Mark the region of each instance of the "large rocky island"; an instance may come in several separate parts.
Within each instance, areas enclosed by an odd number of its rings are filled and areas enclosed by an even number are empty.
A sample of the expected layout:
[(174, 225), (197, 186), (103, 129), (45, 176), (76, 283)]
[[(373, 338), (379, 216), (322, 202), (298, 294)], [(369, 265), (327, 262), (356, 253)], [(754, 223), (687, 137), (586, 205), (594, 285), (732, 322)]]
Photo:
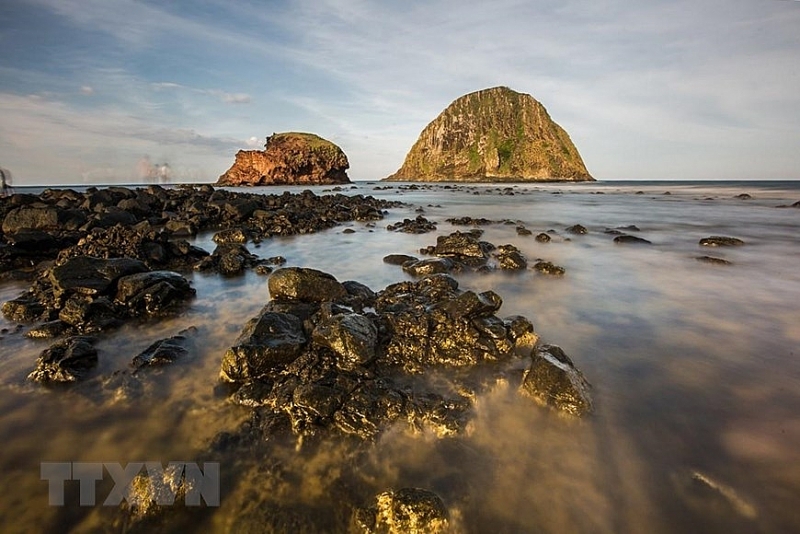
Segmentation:
[(552, 120), (542, 104), (529, 95), (517, 92), (505, 87), (496, 87), (468, 94), (457, 99), (424, 129), (406, 157), (401, 169), (384, 180), (391, 181), (459, 181), (478, 182), (573, 181), (593, 181), (567, 132)]
[(216, 185), (227, 186), (298, 185), (335, 184), (350, 183), (346, 170), (350, 167), (347, 157), (340, 147), (314, 134), (293, 132), (273, 134), (267, 138), (264, 150), (239, 151), (232, 167), (219, 178)]

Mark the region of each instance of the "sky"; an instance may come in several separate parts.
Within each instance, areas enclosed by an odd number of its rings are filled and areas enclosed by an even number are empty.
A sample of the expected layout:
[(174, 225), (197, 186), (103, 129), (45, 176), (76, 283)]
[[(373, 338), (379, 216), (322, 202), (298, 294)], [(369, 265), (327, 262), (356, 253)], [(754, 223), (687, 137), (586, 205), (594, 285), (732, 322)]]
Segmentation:
[(106, 183), (138, 183), (145, 168), (167, 163), (176, 182), (213, 182), (231, 165), (239, 149), (262, 149), (266, 135), (284, 131), (311, 131), (339, 145), (349, 157), (352, 180), (376, 180), (395, 172), (423, 128), (460, 95), (501, 84), (534, 96), (572, 137), (590, 173), (599, 180), (800, 179), (800, 1), (792, 0), (546, 0), (383, 0), (3, 0), (0, 6), (0, 166), (12, 172), (15, 185)]

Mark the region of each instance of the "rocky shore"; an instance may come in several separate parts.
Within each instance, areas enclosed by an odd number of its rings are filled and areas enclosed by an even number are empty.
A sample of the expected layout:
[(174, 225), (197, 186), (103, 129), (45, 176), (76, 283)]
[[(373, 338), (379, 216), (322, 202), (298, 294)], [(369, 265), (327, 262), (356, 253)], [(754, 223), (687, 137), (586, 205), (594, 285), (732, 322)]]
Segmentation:
[[(355, 483), (360, 458), (390, 428), (448, 439), (470, 434), (476, 400), (499, 382), (510, 384), (524, 397), (569, 416), (583, 416), (593, 409), (587, 381), (560, 347), (541, 343), (530, 319), (518, 315), (501, 317), (502, 295), (461, 289), (454, 275), (465, 269), (526, 270), (528, 261), (515, 246), (482, 242), (480, 229), (437, 236), (436, 244), (420, 252), (435, 257), (421, 260), (403, 255), (385, 259), (416, 277), (376, 291), (355, 280), (343, 281), (312, 267), (284, 267), (284, 257), (262, 258), (246, 247), (272, 237), (313, 233), (350, 221), (376, 221), (401, 204), (358, 195), (300, 193), (267, 195), (233, 193), (207, 186), (88, 189), (84, 191), (47, 189), (39, 195), (17, 194), (0, 200), (0, 272), (3, 279), (30, 280), (30, 288), (1, 306), (5, 319), (22, 324), (27, 337), (52, 340), (32, 365), (28, 380), (46, 385), (95, 388), (100, 398), (126, 399), (147, 389), (146, 370), (192, 357), (192, 329), (158, 340), (131, 360), (129, 371), (97, 378), (95, 369), (104, 355), (96, 343), (125, 323), (147, 323), (182, 312), (198, 293), (185, 274), (196, 269), (232, 276), (251, 268), (266, 275), (270, 298), (261, 311), (243, 326), (237, 339), (220, 358), (218, 392), (250, 413), (247, 424), (213, 439), (202, 458), (239, 466), (245, 456), (247, 467), (231, 470), (224, 482), (234, 487), (265, 468), (260, 463), (301, 445), (306, 450), (336, 444), (344, 449), (340, 475), (330, 480), (330, 489)], [(421, 488), (387, 488), (374, 496), (352, 488), (337, 495), (337, 510), (327, 501), (318, 508), (295, 509), (276, 496), (263, 496), (256, 507), (236, 488), (224, 506), (242, 507), (229, 531), (250, 530), (313, 532), (328, 530), (358, 532), (448, 532), (452, 524), (448, 505), (434, 492)], [(198, 520), (185, 507), (158, 507), (152, 484), (133, 484), (131, 497), (121, 509), (101, 512), (110, 524), (126, 524), (129, 531), (171, 530)], [(415, 233), (435, 231), (437, 226), (421, 216), (389, 229)], [(213, 230), (216, 249), (210, 253), (189, 243), (191, 236)]]

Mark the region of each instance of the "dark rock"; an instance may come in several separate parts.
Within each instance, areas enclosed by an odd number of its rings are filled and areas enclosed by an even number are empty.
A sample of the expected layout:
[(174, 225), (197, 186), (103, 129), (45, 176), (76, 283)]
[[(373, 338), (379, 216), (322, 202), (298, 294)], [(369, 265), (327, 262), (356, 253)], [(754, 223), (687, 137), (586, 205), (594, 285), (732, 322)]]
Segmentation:
[(185, 357), (189, 354), (189, 339), (187, 335), (197, 330), (195, 329), (187, 329), (175, 336), (159, 340), (153, 343), (141, 353), (134, 357), (131, 362), (131, 367), (136, 371), (146, 367), (151, 367), (167, 365)]
[(402, 265), (407, 262), (412, 261), (418, 261), (418, 258), (409, 255), (401, 254), (389, 254), (383, 258), (383, 262), (392, 265)]
[(435, 231), (437, 227), (435, 222), (430, 221), (420, 214), (414, 219), (404, 219), (402, 222), (388, 225), (386, 230), (415, 234), (420, 234)]
[(116, 327), (121, 324), (120, 311), (106, 296), (94, 298), (87, 296), (76, 294), (66, 300), (58, 315), (59, 320), (75, 328), (84, 333), (92, 333)]
[(721, 246), (740, 246), (746, 243), (740, 239), (731, 237), (719, 236), (711, 236), (702, 239), (699, 241), (699, 245), (704, 246), (710, 246), (714, 247)]
[(537, 234), (535, 238), (537, 242), (544, 243), (548, 243), (551, 241), (551, 237), (546, 233), (541, 233)]
[(356, 510), (351, 521), (351, 532), (361, 534), (402, 534), (413, 533), (442, 534), (450, 532), (449, 517), (448, 511), (440, 497), (431, 491), (418, 488), (404, 488), (396, 491), (389, 491), (379, 494), (372, 506)]
[(516, 228), (516, 230), (517, 234), (521, 236), (528, 236), (532, 235), (532, 231), (524, 227), (520, 226)]
[(474, 258), (485, 260), (487, 256), (484, 246), (473, 233), (455, 232), (449, 235), (438, 237), (434, 253), (440, 256), (448, 256)]
[(212, 239), (216, 244), (227, 243), (237, 243), (242, 244), (247, 242), (249, 238), (247, 232), (241, 228), (231, 228), (215, 233)]
[(521, 270), (526, 269), (528, 265), (527, 261), (520, 251), (515, 246), (508, 244), (498, 246), (495, 255), (498, 260), (500, 268), (506, 270)]
[(105, 259), (86, 256), (78, 256), (69, 259), (54, 268), (50, 274), (54, 295), (57, 299), (62, 295), (76, 294), (87, 295), (100, 295), (112, 293), (118, 279), (127, 275), (146, 272), (148, 268), (142, 261), (126, 258)]
[(732, 262), (724, 259), (710, 256), (702, 256), (695, 258), (699, 261), (705, 263), (716, 265), (732, 265)]
[(578, 224), (565, 228), (567, 232), (578, 235), (583, 235), (588, 233), (588, 229), (583, 226), (579, 224)]
[(532, 267), (537, 271), (543, 274), (549, 275), (560, 276), (565, 275), (565, 269), (552, 263), (548, 261), (539, 261)]
[(278, 300), (296, 300), (308, 302), (314, 302), (335, 301), (346, 296), (347, 292), (343, 285), (331, 275), (315, 269), (294, 267), (277, 269), (268, 279), (268, 286), (271, 297)]
[(46, 339), (55, 338), (73, 332), (73, 328), (68, 324), (60, 320), (55, 320), (43, 323), (33, 328), (26, 332), (25, 336), (32, 339)]
[(2, 307), (2, 313), (5, 318), (10, 321), (20, 323), (29, 323), (37, 320), (45, 313), (46, 309), (39, 301), (29, 294), (23, 294), (22, 296), (5, 302)]
[(135, 225), (138, 221), (137, 217), (131, 213), (115, 206), (112, 206), (107, 208), (101, 213), (96, 221), (97, 226), (105, 228), (111, 227), (119, 224), (125, 226), (130, 226)]
[(77, 336), (64, 339), (55, 343), (41, 353), (37, 361), (37, 368), (28, 375), (29, 380), (45, 383), (68, 382), (75, 382), (85, 377), (91, 369), (97, 365), (97, 351), (94, 347), (95, 338), (83, 336)]
[(491, 220), (484, 218), (475, 218), (467, 216), (463, 217), (445, 219), (453, 225), (462, 226), (478, 226), (494, 224), (498, 221)]
[(264, 377), (268, 378), (283, 367), (292, 362), (298, 357), (307, 341), (300, 319), (294, 315), (266, 311), (248, 322), (233, 346), (226, 353), (223, 359), (220, 377), (227, 382), (241, 382)]
[(431, 274), (444, 273), (448, 273), (458, 269), (456, 265), (452, 260), (445, 258), (430, 258), (421, 260), (405, 262), (402, 266), (403, 270), (413, 276), (426, 276)]
[(330, 349), (339, 356), (336, 361), (337, 366), (345, 370), (350, 370), (357, 366), (367, 364), (375, 358), (378, 335), (377, 329), (371, 320), (361, 314), (346, 314), (336, 315), (318, 324), (312, 334), (312, 339), (316, 344)]
[(171, 219), (165, 224), (165, 230), (175, 237), (187, 237), (196, 235), (198, 231), (197, 226), (192, 222), (187, 220)]
[(150, 271), (126, 276), (119, 279), (115, 300), (127, 307), (133, 315), (154, 315), (168, 312), (181, 306), (195, 295), (195, 291), (186, 279), (177, 273), (169, 271)]
[(746, 193), (741, 193), (743, 194), (736, 195), (734, 198), (742, 200), (749, 200), (753, 198), (751, 195)]
[(542, 405), (550, 406), (568, 414), (579, 416), (589, 413), (592, 409), (592, 402), (589, 392), (590, 386), (584, 377), (575, 367), (571, 360), (560, 347), (553, 345), (544, 345), (534, 352), (532, 366), (525, 372), (520, 391)]
[(76, 230), (86, 223), (87, 217), (85, 213), (79, 210), (65, 210), (52, 207), (37, 208), (33, 207), (21, 207), (10, 210), (3, 220), (2, 231), (6, 234), (14, 234), (22, 230), (69, 231)]
[(614, 238), (614, 243), (619, 244), (652, 244), (652, 242), (648, 240), (634, 236), (628, 235), (621, 235)]

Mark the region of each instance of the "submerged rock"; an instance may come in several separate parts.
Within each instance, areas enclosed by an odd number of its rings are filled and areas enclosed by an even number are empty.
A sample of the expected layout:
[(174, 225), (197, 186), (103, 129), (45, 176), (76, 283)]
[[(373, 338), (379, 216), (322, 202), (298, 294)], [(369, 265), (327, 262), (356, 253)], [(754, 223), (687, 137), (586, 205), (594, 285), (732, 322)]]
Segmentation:
[(156, 367), (170, 364), (189, 355), (189, 334), (193, 333), (197, 330), (193, 327), (182, 331), (178, 334), (174, 336), (156, 341), (139, 354), (132, 359), (131, 366), (135, 372), (147, 367)]
[(701, 262), (710, 264), (715, 265), (732, 265), (732, 263), (728, 260), (721, 258), (709, 256), (700, 256), (695, 259)]
[(436, 223), (429, 220), (420, 215), (413, 219), (405, 219), (401, 222), (394, 224), (387, 225), (387, 230), (415, 234), (420, 234), (435, 231), (437, 227)]
[(742, 240), (737, 238), (724, 236), (712, 236), (701, 239), (699, 242), (699, 245), (704, 246), (709, 246), (713, 247), (722, 246), (740, 246), (746, 243)]
[(615, 237), (613, 241), (617, 244), (652, 244), (652, 242), (646, 239), (637, 237), (629, 235), (620, 235)]
[(537, 271), (543, 274), (555, 276), (563, 276), (565, 273), (565, 269), (548, 261), (538, 261), (533, 268)]
[(58, 341), (42, 352), (37, 361), (37, 367), (28, 376), (29, 380), (45, 383), (74, 382), (83, 379), (98, 362), (98, 352), (93, 346), (97, 338), (85, 336), (75, 336)]

